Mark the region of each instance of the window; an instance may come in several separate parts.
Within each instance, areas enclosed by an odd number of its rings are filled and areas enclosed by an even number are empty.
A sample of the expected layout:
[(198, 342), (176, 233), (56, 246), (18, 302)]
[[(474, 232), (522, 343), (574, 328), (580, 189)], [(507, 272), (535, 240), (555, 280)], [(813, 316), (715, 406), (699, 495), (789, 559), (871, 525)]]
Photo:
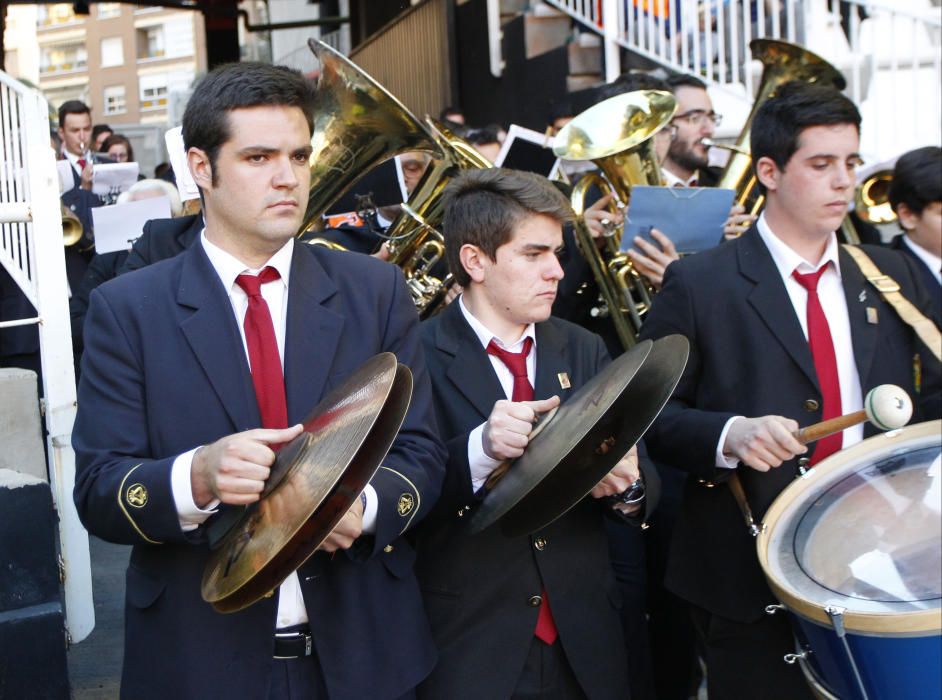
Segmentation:
[(102, 2), (97, 4), (97, 13), (98, 19), (106, 19), (118, 17), (121, 15), (121, 4), (116, 2)]
[(104, 88), (103, 92), (104, 114), (109, 115), (120, 114), (126, 112), (125, 86), (120, 85), (110, 86)]
[(122, 37), (109, 37), (101, 40), (101, 67), (120, 66), (124, 63), (123, 53), (123, 46)]
[(60, 3), (49, 5), (38, 5), (38, 26), (45, 27), (78, 21), (73, 9), (72, 3)]
[(166, 75), (142, 76), (140, 80), (140, 106), (142, 111), (166, 108), (168, 99), (167, 97), (168, 91)]
[(87, 53), (84, 43), (77, 43), (73, 44), (64, 44), (47, 46), (42, 48), (40, 54), (40, 74), (46, 74), (59, 72), (85, 70), (87, 66)]
[(165, 55), (164, 32), (164, 27), (160, 25), (136, 29), (137, 41), (137, 55), (138, 59), (144, 59), (161, 58)]

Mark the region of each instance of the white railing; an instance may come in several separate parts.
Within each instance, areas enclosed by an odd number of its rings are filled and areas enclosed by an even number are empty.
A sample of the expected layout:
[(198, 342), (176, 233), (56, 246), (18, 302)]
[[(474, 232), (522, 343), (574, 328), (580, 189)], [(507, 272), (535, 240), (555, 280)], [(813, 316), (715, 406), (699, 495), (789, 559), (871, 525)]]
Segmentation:
[(75, 473), (74, 454), (71, 447), (71, 434), (76, 408), (76, 397), (57, 170), (49, 139), (49, 107), (40, 94), (0, 72), (0, 263), (37, 311), (37, 317), (0, 321), (0, 334), (10, 327), (33, 324), (38, 326), (43, 383), (43, 410), (47, 432), (48, 476), (57, 512), (64, 584), (66, 621), (71, 641), (78, 642), (85, 638), (95, 625), (87, 533), (79, 521), (72, 497)]
[[(748, 43), (755, 38), (782, 39), (809, 48), (843, 72), (848, 83), (847, 94), (860, 106), (864, 119), (862, 150), (872, 158), (885, 159), (913, 147), (940, 142), (939, 124), (942, 113), (942, 53), (940, 49), (942, 10), (933, 0), (673, 0), (543, 0), (573, 17), (584, 27), (604, 37), (607, 58), (621, 46), (674, 71), (699, 75), (714, 88), (751, 101), (762, 67), (752, 61)], [(606, 60), (607, 79), (612, 81), (619, 71), (618, 60)]]

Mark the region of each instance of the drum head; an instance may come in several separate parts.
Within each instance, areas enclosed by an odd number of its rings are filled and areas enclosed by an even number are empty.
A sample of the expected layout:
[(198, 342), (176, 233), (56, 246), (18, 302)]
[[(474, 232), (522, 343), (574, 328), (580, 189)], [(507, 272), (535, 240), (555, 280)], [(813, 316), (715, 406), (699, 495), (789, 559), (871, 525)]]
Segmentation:
[(873, 437), (831, 456), (786, 489), (769, 510), (758, 543), (760, 561), (775, 593), (794, 612), (826, 624), (825, 607), (843, 607), (847, 630), (873, 634), (918, 634), (942, 630), (942, 426), (940, 420)]

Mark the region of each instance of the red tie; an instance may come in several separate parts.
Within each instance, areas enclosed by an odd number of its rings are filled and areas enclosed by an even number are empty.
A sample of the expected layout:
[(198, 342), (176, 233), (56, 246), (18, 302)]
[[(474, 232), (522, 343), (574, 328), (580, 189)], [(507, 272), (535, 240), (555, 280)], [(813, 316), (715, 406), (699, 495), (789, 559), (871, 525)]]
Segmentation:
[[(827, 263), (814, 273), (802, 274), (793, 271), (793, 276), (808, 292), (806, 312), (809, 342), (822, 396), (822, 421), (842, 415), (840, 388), (836, 357), (829, 326), (817, 293), (818, 281), (831, 263)], [(842, 446), (842, 432), (838, 433), (818, 441), (809, 463), (813, 466), (828, 456), (840, 450)]]
[[(497, 346), (492, 339), (487, 348), (487, 353), (500, 359), (512, 373), (514, 380), (511, 400), (515, 402), (533, 400), (534, 392), (527, 373), (527, 358), (531, 350), (533, 341), (531, 337), (525, 337), (523, 349), (520, 353), (514, 353)], [(547, 592), (544, 587), (541, 593), (542, 600), (534, 633), (537, 638), (550, 646), (554, 643), (558, 634), (549, 604)]]
[(80, 158), (77, 160), (77, 164), (79, 168), (80, 172), (84, 171), (86, 165), (86, 161), (84, 158)]
[(244, 321), (244, 329), (255, 393), (263, 427), (280, 429), (288, 426), (283, 372), (276, 338), (270, 311), (267, 303), (261, 294), (261, 285), (281, 278), (278, 271), (271, 267), (265, 267), (258, 276), (244, 274), (237, 277), (236, 282), (248, 296), (248, 306)]

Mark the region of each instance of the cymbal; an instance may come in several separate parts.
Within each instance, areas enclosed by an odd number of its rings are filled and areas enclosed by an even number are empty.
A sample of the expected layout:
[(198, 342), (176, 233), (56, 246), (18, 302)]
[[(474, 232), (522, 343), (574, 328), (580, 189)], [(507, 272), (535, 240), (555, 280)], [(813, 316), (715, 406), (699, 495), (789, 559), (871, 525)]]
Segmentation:
[(412, 374), (406, 366), (398, 363), (393, 353), (382, 353), (371, 358), (319, 402), (304, 422), (304, 432), (279, 451), (261, 499), (247, 509), (244, 516), (212, 554), (205, 568), (201, 590), (203, 598), (221, 613), (242, 610), (272, 591), (316, 551), (357, 498), (381, 464), (393, 442), (408, 410), (412, 391)]
[(472, 533), (480, 532), (500, 520), (501, 532), (511, 537), (529, 534), (549, 525), (584, 498), (644, 434), (668, 400), (683, 372), (690, 345), (684, 336), (672, 335), (653, 342), (649, 340), (638, 343), (574, 393), (531, 440), (522, 456), (515, 461), (505, 475), (485, 497), (468, 526)]

